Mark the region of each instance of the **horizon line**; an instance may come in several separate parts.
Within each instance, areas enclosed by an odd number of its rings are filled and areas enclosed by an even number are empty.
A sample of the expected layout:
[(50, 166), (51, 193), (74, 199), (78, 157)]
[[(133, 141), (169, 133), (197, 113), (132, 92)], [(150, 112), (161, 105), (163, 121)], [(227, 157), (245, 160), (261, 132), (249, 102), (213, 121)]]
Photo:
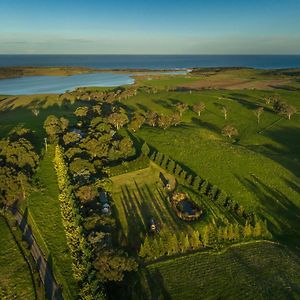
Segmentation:
[(132, 54), (104, 53), (93, 54), (89, 53), (11, 53), (0, 53), (0, 55), (6, 55), (4, 56), (13, 55), (11, 56), (18, 55), (26, 55), (30, 56), (39, 55), (51, 55), (56, 56), (60, 55), (61, 56), (66, 55), (64, 56), (71, 55), (83, 56), (85, 55), (96, 56), (100, 55), (107, 56), (300, 56), (300, 53), (290, 54)]

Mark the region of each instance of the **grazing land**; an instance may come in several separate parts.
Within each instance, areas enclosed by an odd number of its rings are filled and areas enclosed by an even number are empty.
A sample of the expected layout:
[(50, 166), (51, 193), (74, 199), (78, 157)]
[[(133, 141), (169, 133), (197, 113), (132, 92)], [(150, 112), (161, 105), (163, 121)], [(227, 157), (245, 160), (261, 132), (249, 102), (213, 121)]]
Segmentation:
[[(52, 262), (55, 277), (62, 286), (65, 298), (72, 299), (79, 291), (97, 299), (104, 289), (111, 299), (218, 299), (267, 299), (298, 299), (300, 295), (300, 241), (300, 70), (276, 70), (232, 69), (195, 69), (187, 75), (171, 75), (161, 74), (136, 76), (134, 85), (115, 88), (82, 88), (59, 95), (0, 96), (0, 132), (3, 162), (8, 172), (15, 163), (17, 181), (12, 183), (24, 192), (11, 198), (24, 210), (28, 208), (29, 220), (39, 244)], [(17, 161), (10, 159), (16, 146), (16, 133), (29, 139), (38, 155), (38, 168), (30, 159), (31, 172), (21, 156)], [(28, 176), (28, 191), (24, 186), (20, 173)], [(31, 135), (26, 132), (22, 127), (32, 130)], [(3, 174), (0, 183), (5, 187)], [(53, 158), (57, 167), (55, 172)]]
[[(158, 223), (161, 228), (166, 227), (175, 230), (180, 230), (180, 225), (178, 223), (170, 205), (167, 195), (160, 178), (160, 174), (163, 174), (164, 178), (172, 182), (172, 185), (175, 185), (175, 181), (174, 177), (167, 173), (161, 168), (151, 162), (148, 168), (112, 177), (113, 186), (112, 195), (120, 224), (122, 234), (125, 238), (126, 244), (133, 248), (137, 247), (139, 248), (141, 242), (140, 240), (149, 230), (149, 222), (153, 217)], [(182, 229), (184, 229), (184, 224), (181, 224)]]
[(34, 287), (30, 273), (29, 267), (25, 260), (8, 227), (4, 219), (0, 215), (0, 299), (35, 299)]

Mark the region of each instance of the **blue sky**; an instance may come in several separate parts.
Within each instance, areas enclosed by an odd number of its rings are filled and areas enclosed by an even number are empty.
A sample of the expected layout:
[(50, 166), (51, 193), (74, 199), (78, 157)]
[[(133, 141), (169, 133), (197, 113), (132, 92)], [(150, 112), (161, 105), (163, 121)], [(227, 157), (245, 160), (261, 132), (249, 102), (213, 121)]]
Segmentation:
[(36, 53), (41, 54), (190, 54), (300, 54), (300, 0), (212, 0), (208, 1), (180, 0), (124, 1), (66, 0), (0, 0), (0, 54)]

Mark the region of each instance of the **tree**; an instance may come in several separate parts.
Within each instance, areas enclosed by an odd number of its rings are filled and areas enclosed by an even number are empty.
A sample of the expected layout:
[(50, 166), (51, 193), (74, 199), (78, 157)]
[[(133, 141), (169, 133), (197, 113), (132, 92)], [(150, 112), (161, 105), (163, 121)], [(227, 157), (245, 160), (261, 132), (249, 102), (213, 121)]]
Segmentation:
[(150, 126), (155, 127), (157, 124), (158, 120), (158, 116), (156, 112), (150, 111), (148, 113), (147, 111), (146, 118), (146, 123)]
[(63, 131), (62, 129), (61, 122), (57, 117), (53, 115), (49, 115), (46, 119), (44, 123), (44, 128), (46, 132), (49, 137), (51, 143), (53, 143), (57, 141), (59, 136), (61, 135)]
[(223, 135), (228, 137), (230, 138), (234, 136), (238, 136), (238, 131), (234, 126), (230, 125), (225, 125), (227, 126), (223, 127), (222, 132)]
[(188, 109), (188, 105), (184, 103), (179, 102), (179, 103), (176, 104), (176, 108), (178, 111), (180, 115), (181, 117), (183, 113), (184, 112)]
[(254, 112), (254, 113), (257, 118), (257, 122), (259, 125), (260, 121), (260, 118), (264, 110), (264, 108), (262, 107), (258, 107)]
[(135, 132), (139, 129), (140, 129), (142, 125), (143, 125), (145, 121), (145, 117), (141, 114), (135, 114), (135, 115), (129, 126), (129, 128)]
[(204, 110), (205, 112), (206, 107), (205, 103), (201, 102), (194, 104), (193, 107), (192, 106), (194, 112), (198, 114), (199, 117)]
[(141, 246), (139, 253), (139, 256), (143, 258), (150, 258), (152, 256), (152, 252), (149, 238), (150, 237), (146, 236), (144, 241), (142, 245)]
[(127, 122), (128, 124), (128, 118), (126, 114), (124, 113), (118, 112), (116, 112), (109, 115), (108, 120), (108, 122), (116, 127), (118, 131), (121, 127), (123, 127)]
[(63, 137), (64, 144), (66, 145), (73, 144), (79, 141), (81, 137), (81, 135), (79, 133), (75, 132), (67, 132)]
[(75, 193), (78, 199), (83, 202), (88, 202), (94, 200), (98, 194), (98, 192), (97, 188), (93, 185), (85, 185), (80, 187), (79, 187)]
[(253, 236), (256, 237), (260, 237), (262, 234), (262, 229), (261, 222), (258, 220), (257, 220), (253, 229)]
[(274, 108), (275, 112), (281, 115), (286, 115), (290, 121), (292, 115), (296, 113), (297, 111), (298, 110), (294, 107), (285, 102), (277, 100), (278, 101), (275, 101), (273, 105), (273, 110)]
[(94, 165), (87, 160), (85, 160), (81, 158), (75, 158), (74, 161), (71, 162), (69, 167), (71, 172), (73, 173), (74, 177), (78, 176), (89, 177), (92, 175), (90, 174), (95, 174), (96, 172)]
[(94, 265), (97, 271), (97, 276), (101, 282), (114, 281), (122, 281), (124, 277), (124, 273), (137, 270), (137, 265), (136, 261), (132, 258), (128, 257), (128, 256), (124, 251), (120, 250), (106, 250), (100, 252), (97, 256)]
[(119, 145), (119, 149), (122, 154), (125, 158), (131, 155), (134, 148), (133, 149), (133, 144), (132, 140), (128, 137), (124, 137), (120, 142)]
[(172, 125), (173, 125), (177, 126), (181, 121), (182, 119), (179, 113), (174, 113), (172, 116), (172, 123), (171, 121)]
[(243, 229), (243, 234), (244, 238), (249, 238), (252, 234), (252, 230), (251, 226), (247, 220), (246, 222)]
[(69, 120), (63, 117), (60, 118), (61, 128), (63, 132), (65, 132), (69, 126)]
[(32, 174), (34, 170), (37, 166), (39, 157), (35, 152), (33, 146), (27, 139), (21, 138), (16, 141), (11, 141), (8, 139), (4, 140), (0, 140), (0, 161), (2, 159), (4, 164), (8, 165), (13, 166), (15, 170), (20, 170), (25, 173)]
[(209, 242), (210, 228), (208, 225), (206, 225), (203, 230), (201, 236), (202, 242), (204, 246), (208, 246)]
[(164, 129), (165, 130), (171, 126), (172, 122), (172, 117), (171, 117), (167, 115), (161, 115), (158, 120), (158, 125), (159, 127)]
[(197, 249), (199, 248), (201, 244), (200, 241), (200, 237), (199, 239), (200, 235), (199, 232), (197, 230), (193, 230), (190, 236), (190, 245), (193, 249)]
[(170, 249), (169, 249), (172, 254), (174, 254), (178, 253), (179, 249), (179, 246), (177, 236), (174, 234), (170, 236), (170, 243), (169, 245)]
[(74, 113), (76, 117), (80, 118), (84, 118), (88, 116), (89, 111), (89, 107), (85, 106), (80, 106), (82, 107), (78, 107), (75, 111)]
[(222, 106), (221, 111), (222, 111), (224, 115), (224, 119), (226, 120), (227, 118), (228, 110), (226, 106)]

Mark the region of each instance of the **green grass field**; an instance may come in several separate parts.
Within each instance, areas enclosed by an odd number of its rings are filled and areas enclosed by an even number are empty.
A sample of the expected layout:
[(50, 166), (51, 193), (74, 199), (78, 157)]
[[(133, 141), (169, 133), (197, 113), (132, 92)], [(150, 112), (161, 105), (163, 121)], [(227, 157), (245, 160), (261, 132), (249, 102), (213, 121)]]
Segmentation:
[[(230, 248), (221, 254), (202, 252), (162, 262), (149, 265), (143, 273), (144, 284), (145, 292), (141, 299), (184, 299), (188, 300), (197, 299), (300, 299), (300, 262), (299, 257), (281, 246), (265, 242), (259, 242)], [(139, 299), (138, 294), (135, 299)]]
[(149, 168), (144, 169), (112, 177), (113, 187), (112, 195), (116, 210), (115, 210), (121, 231), (120, 238), (124, 244), (135, 250), (139, 250), (140, 243), (148, 232), (151, 218), (154, 218), (159, 225), (161, 229), (165, 227), (172, 230), (184, 230), (185, 224), (178, 222), (178, 219), (174, 213), (168, 200), (165, 189), (163, 187), (159, 174), (163, 172), (164, 176), (174, 185), (175, 179), (158, 166), (151, 162)]
[(31, 300), (35, 299), (34, 289), (29, 267), (26, 262), (11, 233), (4, 219), (0, 215), (0, 299), (8, 299)]
[[(175, 111), (175, 103), (179, 100), (190, 105), (200, 101), (205, 102), (207, 109), (200, 118), (190, 110), (184, 113), (183, 123), (179, 126), (164, 130), (144, 126), (136, 135), (158, 150), (168, 155), (233, 196), (233, 198), (245, 207), (253, 210), (269, 219), (274, 231), (283, 239), (298, 236), (300, 232), (299, 219), (295, 213), (300, 210), (300, 182), (299, 178), (300, 162), (300, 114), (294, 115), (290, 121), (275, 114), (262, 100), (262, 96), (271, 92), (250, 91), (231, 92), (227, 91), (201, 91), (190, 94), (186, 92), (177, 93), (165, 92), (154, 94), (142, 94), (127, 100), (126, 104), (131, 108), (138, 109), (143, 112), (148, 109), (167, 114)], [(239, 132), (238, 142), (234, 143), (221, 135), (221, 129), (226, 124), (234, 124)], [(300, 109), (298, 94), (294, 92), (278, 91), (282, 98)], [(253, 111), (259, 105), (265, 106), (265, 111), (261, 118), (261, 123), (257, 124)], [(225, 120), (220, 109), (220, 105), (226, 105), (229, 111), (227, 120)]]
[[(248, 210), (254, 210), (256, 214), (266, 219), (274, 237), (299, 253), (300, 243), (300, 92), (289, 87), (299, 88), (299, 82), (285, 75), (278, 78), (275, 74), (267, 75), (265, 71), (249, 70), (229, 71), (219, 73), (185, 76), (154, 76), (150, 81), (146, 76), (138, 78), (137, 85), (154, 87), (158, 93), (139, 92), (121, 103), (130, 109), (144, 112), (151, 110), (161, 114), (172, 114), (178, 101), (191, 105), (200, 101), (205, 103), (207, 108), (200, 117), (190, 110), (184, 112), (182, 124), (166, 130), (144, 126), (134, 135), (223, 190)], [(199, 253), (150, 265), (141, 276), (144, 280), (145, 293), (141, 298), (142, 288), (136, 285), (136, 299), (220, 299), (299, 299), (299, 285), (300, 263), (298, 258), (286, 248), (277, 245), (256, 243), (238, 248), (233, 248), (222, 254)], [(163, 226), (184, 230), (185, 224), (177, 221), (166, 201), (165, 192), (158, 181), (159, 168), (152, 164), (150, 168), (113, 177), (113, 194), (121, 244), (135, 250), (147, 232), (149, 219), (153, 217)], [(53, 256), (54, 268), (58, 267), (58, 280), (66, 281), (71, 295), (75, 291), (71, 272), (71, 261), (69, 257), (62, 225), (57, 197), (58, 189), (49, 151), (36, 174), (42, 186), (29, 199), (29, 209), (38, 229), (42, 246)], [(35, 96), (22, 96), (16, 99), (12, 97), (0, 101), (0, 137), (5, 136), (15, 126), (21, 124), (36, 131), (37, 135), (36, 144), (41, 147), (44, 134), (43, 123), (48, 114), (64, 115), (72, 120), (71, 112), (79, 105), (87, 105), (78, 101), (74, 105), (58, 100), (56, 96), (44, 97), (39, 116), (35, 117), (31, 111)], [(295, 106), (299, 112), (289, 120), (274, 113), (271, 106), (264, 103), (264, 95), (279, 95), (281, 99)], [(221, 128), (227, 124), (233, 124), (240, 132), (235, 142), (221, 135)], [(209, 212), (208, 217), (222, 213), (222, 209), (203, 202), (191, 193), (191, 197)], [(204, 86), (210, 89), (187, 92), (165, 91), (168, 87), (200, 88)], [(265, 109), (258, 125), (253, 110), (262, 105)], [(221, 108), (224, 104), (228, 109), (228, 119), (224, 119)], [(217, 89), (225, 83), (229, 89)], [(241, 89), (233, 90), (238, 85)], [(151, 298), (150, 289), (154, 294)]]
[(60, 206), (58, 198), (59, 191), (57, 183), (56, 175), (53, 164), (54, 149), (53, 147), (49, 147), (41, 163), (35, 176), (38, 180), (39, 184), (34, 192), (29, 197), (27, 203), (29, 210), (30, 216), (29, 220), (33, 226), (33, 231), (38, 241), (44, 252), (52, 261), (55, 276), (57, 281), (64, 286), (63, 291), (65, 299), (73, 299), (77, 292), (76, 283), (73, 277), (72, 267), (72, 263), (61, 218)]

